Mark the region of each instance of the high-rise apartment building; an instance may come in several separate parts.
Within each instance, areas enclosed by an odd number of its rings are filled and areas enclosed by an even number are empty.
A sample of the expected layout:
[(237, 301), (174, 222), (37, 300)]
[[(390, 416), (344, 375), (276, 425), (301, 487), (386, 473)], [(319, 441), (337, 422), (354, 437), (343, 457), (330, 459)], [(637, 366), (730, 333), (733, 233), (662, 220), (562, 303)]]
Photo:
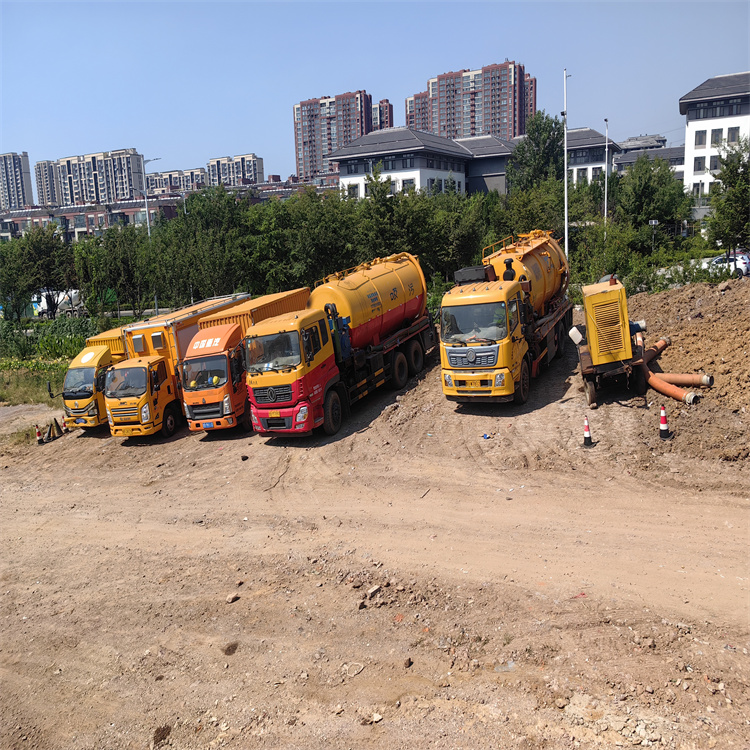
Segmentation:
[(150, 194), (162, 194), (172, 192), (178, 192), (182, 193), (197, 190), (207, 185), (207, 175), (205, 167), (196, 169), (167, 171), (147, 174), (147, 189)]
[(372, 131), (372, 97), (363, 90), (353, 92), (349, 92), (332, 97), (306, 100), (294, 105), (295, 148), (297, 177), (306, 180), (334, 171), (333, 162), (329, 161), (328, 155), (339, 148)]
[(490, 134), (507, 140), (526, 133), (526, 122), (536, 111), (537, 86), (535, 78), (526, 73), (523, 65), (507, 60), (503, 63), (485, 66), (477, 70), (464, 70), (442, 74), (427, 81), (427, 90), (406, 99), (405, 108), (407, 126), (450, 138), (457, 138)]
[(19, 153), (12, 152), (0, 155), (0, 210), (20, 209), (33, 203), (33, 196), (28, 155), (27, 151)]
[(35, 163), (35, 177), (37, 192), (37, 201), (40, 206), (59, 206), (60, 187), (57, 173), (55, 169), (55, 161), (43, 160)]
[(242, 185), (259, 183), (264, 181), (264, 174), (263, 159), (252, 153), (233, 157), (224, 157), (212, 159), (208, 162), (206, 173), (207, 173), (208, 185), (213, 186), (224, 185), (233, 187)]
[(129, 148), (78, 156), (66, 157), (55, 162), (54, 167), (59, 192), (58, 201), (59, 205), (73, 205), (79, 203), (110, 203), (134, 198), (145, 189), (145, 173), (143, 156), (133, 148)]
[(377, 105), (373, 105), (372, 110), (372, 131), (387, 129), (394, 126), (393, 106), (388, 99), (382, 99)]
[(405, 101), (406, 127), (415, 130), (426, 132), (430, 132), (429, 117), (429, 96), (427, 91), (408, 97)]

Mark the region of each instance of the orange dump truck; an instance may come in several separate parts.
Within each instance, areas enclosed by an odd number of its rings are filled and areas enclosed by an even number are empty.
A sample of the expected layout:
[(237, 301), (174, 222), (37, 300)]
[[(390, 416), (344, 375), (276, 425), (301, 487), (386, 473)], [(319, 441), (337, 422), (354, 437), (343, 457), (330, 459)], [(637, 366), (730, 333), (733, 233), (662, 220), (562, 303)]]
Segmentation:
[(443, 296), (440, 319), (442, 387), (447, 400), (470, 403), (514, 401), (522, 405), (528, 398), (531, 378), (538, 374), (542, 366), (563, 353), (572, 321), (572, 304), (567, 296), (568, 262), (562, 249), (550, 232), (537, 230), (519, 236), (515, 243), (510, 237), (484, 249), (483, 265), (455, 272), (456, 285)]
[(180, 365), (184, 407), (190, 431), (225, 429), (240, 425), (247, 429), (251, 426), (250, 410), (246, 381), (245, 358), (245, 337), (251, 327), (268, 318), (304, 309), (310, 295), (310, 289), (306, 287), (290, 291), (267, 295), (244, 302), (227, 310), (204, 317), (199, 321), (199, 329), (188, 346), (187, 354)]
[(305, 309), (268, 319), (251, 328), (246, 340), (246, 366), (253, 428), (262, 435), (306, 434), (321, 425), (328, 435), (337, 433), (351, 405), (384, 383), (402, 389), (409, 376), (423, 369), (425, 352), (436, 344), (436, 330), (426, 307), (426, 288), (424, 276), (417, 257), (406, 252), (360, 265), (353, 269), (328, 276), (313, 289)]
[(115, 436), (146, 436), (161, 431), (166, 438), (174, 433), (182, 413), (181, 383), (178, 374), (178, 363), (183, 359), (203, 317), (235, 306), (249, 299), (250, 294), (240, 294), (207, 300), (124, 327), (123, 334), (128, 359), (117, 363), (107, 371), (105, 386), (106, 411), (111, 434)]

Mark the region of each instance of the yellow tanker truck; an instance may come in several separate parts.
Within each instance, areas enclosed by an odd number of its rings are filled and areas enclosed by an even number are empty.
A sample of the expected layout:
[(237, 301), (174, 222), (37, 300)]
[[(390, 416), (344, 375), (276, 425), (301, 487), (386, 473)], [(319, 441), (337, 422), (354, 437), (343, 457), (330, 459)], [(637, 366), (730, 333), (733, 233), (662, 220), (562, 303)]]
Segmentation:
[[(126, 358), (122, 328), (118, 328), (87, 338), (85, 347), (72, 361), (65, 377), (62, 394), (65, 415), (70, 424), (88, 428), (96, 427), (107, 422), (104, 393), (106, 372), (110, 367)], [(54, 398), (49, 381), (48, 386), (50, 398)]]
[(528, 399), (531, 378), (536, 377), (544, 364), (563, 354), (572, 320), (572, 304), (566, 295), (569, 276), (567, 258), (551, 232), (536, 230), (528, 234), (520, 234), (516, 241), (509, 237), (484, 249), (482, 265), (459, 270), (454, 275), (456, 285), (443, 296), (440, 315), (440, 344), (442, 387), (448, 400), (469, 403), (514, 401), (522, 405)]
[(435, 346), (436, 332), (431, 317), (426, 310), (426, 283), (417, 257), (407, 253), (400, 253), (328, 276), (314, 288), (305, 308), (263, 321), (251, 328), (246, 339), (246, 366), (253, 427), (261, 435), (301, 435), (321, 425), (327, 434), (335, 434), (352, 404), (387, 382), (397, 389), (405, 385), (409, 376), (423, 369), (425, 352)]

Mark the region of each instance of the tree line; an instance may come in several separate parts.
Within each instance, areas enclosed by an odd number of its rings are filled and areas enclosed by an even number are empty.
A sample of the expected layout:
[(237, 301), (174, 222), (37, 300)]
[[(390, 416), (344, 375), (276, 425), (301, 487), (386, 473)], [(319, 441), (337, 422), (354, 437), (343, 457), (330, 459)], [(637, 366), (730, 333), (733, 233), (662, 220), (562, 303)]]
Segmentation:
[[(144, 226), (120, 225), (66, 246), (52, 226), (34, 229), (0, 246), (0, 301), (6, 319), (20, 319), (32, 294), (42, 289), (79, 289), (92, 317), (127, 308), (137, 316), (154, 305), (176, 307), (200, 299), (242, 291), (257, 295), (313, 284), (326, 275), (378, 257), (404, 251), (418, 255), (434, 296), (441, 294), (456, 269), (481, 262), (482, 248), (507, 236), (539, 229), (552, 230), (558, 239), (564, 236), (564, 201), (562, 131), (559, 121), (539, 112), (530, 120), (526, 139), (516, 148), (508, 168), (509, 193), (459, 194), (449, 179), (444, 192), (413, 191), (391, 196), (390, 181), (376, 168), (369, 177), (369, 198), (360, 201), (335, 191), (321, 195), (310, 189), (287, 200), (256, 203), (219, 187), (188, 195), (183, 210), (172, 220), (157, 219), (148, 235)], [(606, 273), (617, 273), (631, 289), (640, 288), (655, 266), (687, 253), (700, 253), (708, 248), (703, 237), (684, 237), (679, 229), (690, 216), (691, 199), (664, 160), (641, 158), (624, 175), (608, 177), (608, 217), (604, 223), (604, 176), (569, 188), (569, 242), (572, 285), (594, 282)], [(708, 244), (729, 247), (750, 241), (747, 206), (747, 142), (722, 156), (719, 188), (712, 194), (713, 207)], [(656, 231), (648, 222), (657, 219)]]

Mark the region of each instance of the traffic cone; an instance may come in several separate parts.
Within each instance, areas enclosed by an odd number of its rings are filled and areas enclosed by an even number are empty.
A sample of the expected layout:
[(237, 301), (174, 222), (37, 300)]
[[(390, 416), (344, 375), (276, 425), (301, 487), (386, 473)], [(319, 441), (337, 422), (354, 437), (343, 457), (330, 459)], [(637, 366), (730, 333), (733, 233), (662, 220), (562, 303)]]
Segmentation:
[(53, 418), (53, 434), (55, 438), (62, 436), (63, 433), (59, 423), (58, 422), (56, 418)]
[(38, 426), (39, 425), (35, 425), (36, 435), (37, 444), (39, 445), (43, 445), (44, 444), (44, 440), (41, 432)]
[(47, 427), (47, 429), (44, 438), (44, 443), (48, 443), (55, 439), (53, 432), (53, 427), (51, 423)]
[(64, 416), (62, 419), (62, 433), (65, 434), (69, 433), (70, 431), (67, 425), (66, 419)]
[(592, 440), (587, 417), (584, 417), (584, 438), (583, 447), (593, 447), (594, 444)]
[(661, 440), (667, 440), (672, 438), (672, 434), (669, 430), (666, 413), (665, 407), (661, 405), (660, 414), (660, 432), (659, 432)]

